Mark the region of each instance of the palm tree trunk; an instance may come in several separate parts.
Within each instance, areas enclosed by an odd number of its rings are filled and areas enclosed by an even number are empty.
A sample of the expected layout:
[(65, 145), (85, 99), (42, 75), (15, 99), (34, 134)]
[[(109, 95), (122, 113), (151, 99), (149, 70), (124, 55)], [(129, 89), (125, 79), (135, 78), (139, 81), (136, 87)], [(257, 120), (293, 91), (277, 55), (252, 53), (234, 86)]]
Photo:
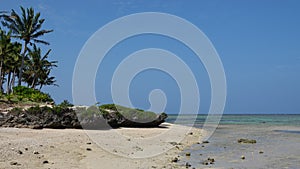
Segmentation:
[(2, 63), (3, 65), (2, 61), (0, 64), (0, 94), (3, 93), (3, 87), (2, 89), (3, 81), (4, 77), (2, 73)]
[(19, 71), (18, 87), (19, 86), (21, 86), (22, 81), (22, 77), (24, 65), (25, 55), (26, 55), (28, 42), (25, 41), (24, 46), (24, 48), (22, 54), (21, 65)]
[(10, 94), (11, 89), (10, 86), (11, 72), (11, 70), (8, 74), (7, 82), (7, 86), (6, 93), (9, 94)]
[(12, 78), (10, 82), (8, 80), (9, 84), (9, 88), (11, 92), (13, 88), (14, 87), (16, 74), (16, 70), (14, 69), (13, 71)]
[(36, 78), (33, 78), (32, 82), (31, 87), (32, 88), (34, 89), (36, 84), (35, 85), (36, 81), (35, 83), (36, 79), (35, 81)]

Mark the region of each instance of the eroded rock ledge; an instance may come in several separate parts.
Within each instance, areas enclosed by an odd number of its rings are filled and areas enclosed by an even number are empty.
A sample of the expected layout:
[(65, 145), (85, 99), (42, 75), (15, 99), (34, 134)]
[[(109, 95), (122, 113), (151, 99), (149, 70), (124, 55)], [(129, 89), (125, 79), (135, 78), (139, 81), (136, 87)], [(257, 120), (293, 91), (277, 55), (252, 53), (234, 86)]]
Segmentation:
[(58, 129), (71, 128), (98, 129), (102, 129), (124, 127), (157, 127), (164, 122), (167, 117), (166, 113), (162, 113), (158, 115), (152, 112), (146, 112), (142, 110), (138, 109), (132, 109), (120, 106), (116, 106), (111, 104), (112, 105), (103, 105), (99, 107), (95, 106), (77, 108), (79, 107), (68, 108), (70, 107), (46, 107), (48, 106), (41, 107), (37, 106), (35, 107), (31, 107), (25, 110), (19, 108), (15, 108), (6, 113), (0, 113), (0, 127), (32, 128), (33, 129), (51, 128)]

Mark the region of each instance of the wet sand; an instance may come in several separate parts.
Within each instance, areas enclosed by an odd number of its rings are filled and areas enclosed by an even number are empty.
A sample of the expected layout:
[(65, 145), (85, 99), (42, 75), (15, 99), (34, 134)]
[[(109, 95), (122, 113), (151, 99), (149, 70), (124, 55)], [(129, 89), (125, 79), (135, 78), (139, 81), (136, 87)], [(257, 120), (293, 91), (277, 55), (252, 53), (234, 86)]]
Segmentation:
[[(185, 150), (181, 155), (182, 156), (180, 164), (183, 165), (187, 162), (196, 168), (222, 168), (227, 169), (231, 168), (238, 169), (255, 169), (259, 168), (266, 169), (300, 169), (300, 126), (273, 126), (261, 124), (262, 125), (221, 125), (210, 138), (208, 144), (193, 145), (191, 148)], [(236, 141), (241, 138), (254, 139), (258, 142), (255, 144), (241, 144)], [(209, 158), (214, 158), (214, 164), (203, 165), (202, 162)], [(185, 157), (184, 152), (191, 152), (191, 157)], [(240, 158), (244, 155), (245, 159)]]

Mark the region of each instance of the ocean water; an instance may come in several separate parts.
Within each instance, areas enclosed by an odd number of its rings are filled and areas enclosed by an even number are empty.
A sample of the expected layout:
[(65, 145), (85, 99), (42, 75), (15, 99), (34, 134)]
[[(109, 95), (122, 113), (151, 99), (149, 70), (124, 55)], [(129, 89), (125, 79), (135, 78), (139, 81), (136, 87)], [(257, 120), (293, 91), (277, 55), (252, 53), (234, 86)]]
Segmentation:
[[(220, 125), (256, 125), (260, 124), (271, 125), (281, 126), (285, 125), (292, 126), (300, 126), (300, 114), (223, 114), (221, 119), (220, 121)], [(201, 127), (204, 123), (208, 115), (198, 114), (194, 124), (195, 127)], [(192, 122), (193, 122), (191, 116), (193, 115), (182, 115), (181, 120), (176, 123), (183, 124), (188, 124)], [(169, 114), (167, 119), (166, 121), (170, 123), (174, 123), (178, 115), (176, 114)]]
[[(192, 168), (220, 168), (229, 169), (229, 168), (240, 169), (300, 169), (300, 114), (263, 114), (233, 115), (225, 114), (222, 117), (218, 127), (208, 140), (209, 144), (195, 144), (183, 151), (180, 155), (178, 164), (184, 166), (188, 163), (191, 164)], [(193, 126), (201, 128), (205, 121), (207, 115), (198, 115)], [(239, 138), (253, 139), (258, 142), (255, 144), (241, 144), (237, 142)], [(179, 122), (184, 125), (189, 125), (191, 122), (191, 115), (184, 115)], [(167, 122), (174, 123), (176, 119), (177, 115), (169, 115)], [(215, 162), (212, 164), (204, 165), (203, 162), (209, 158), (214, 158)], [(191, 156), (185, 156), (186, 152), (191, 153)], [(241, 159), (241, 156), (245, 156), (245, 159)]]

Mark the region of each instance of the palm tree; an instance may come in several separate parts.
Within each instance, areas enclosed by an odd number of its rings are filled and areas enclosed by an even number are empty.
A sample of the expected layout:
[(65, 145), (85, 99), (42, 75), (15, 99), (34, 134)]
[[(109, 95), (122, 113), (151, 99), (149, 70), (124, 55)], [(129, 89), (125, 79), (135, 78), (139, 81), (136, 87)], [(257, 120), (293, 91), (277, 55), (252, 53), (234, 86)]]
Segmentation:
[(48, 70), (44, 72), (43, 76), (41, 76), (39, 81), (38, 85), (40, 85), (39, 90), (41, 90), (43, 86), (51, 85), (58, 86), (56, 83), (55, 77), (54, 76), (50, 76), (50, 69), (48, 69)]
[(10, 86), (12, 83), (11, 78), (11, 74), (14, 80), (16, 70), (16, 66), (18, 65), (19, 58), (19, 54), (21, 50), (21, 44), (16, 42), (12, 43), (11, 40), (11, 32), (6, 33), (6, 32), (0, 29), (0, 92), (3, 92), (3, 90), (2, 86), (5, 79), (5, 75), (7, 74), (8, 75), (7, 82), (7, 93), (11, 92), (10, 91)]
[(15, 79), (18, 73), (19, 68), (21, 64), (21, 57), (20, 53), (22, 48), (22, 46), (20, 43), (14, 42), (13, 45), (13, 49), (11, 53), (8, 56), (4, 62), (5, 68), (7, 75), (7, 86), (6, 93), (9, 94), (10, 94), (11, 91), (15, 84)]
[(4, 19), (2, 22), (3, 25), (11, 30), (15, 38), (22, 40), (24, 44), (23, 45), (23, 49), (21, 55), (22, 55), (20, 69), (19, 67), (18, 85), (21, 85), (22, 79), (22, 75), (24, 67), (24, 62), (28, 48), (28, 44), (32, 46), (34, 42), (49, 45), (49, 43), (43, 40), (37, 39), (40, 37), (45, 34), (52, 32), (54, 30), (47, 30), (41, 29), (43, 24), (45, 20), (44, 19), (40, 19), (40, 15), (39, 11), (36, 15), (33, 8), (27, 8), (26, 10), (21, 6), (22, 15), (18, 15), (12, 8), (10, 15), (3, 15)]
[(40, 85), (40, 89), (41, 89), (43, 85), (56, 85), (55, 82), (56, 82), (54, 77), (50, 77), (50, 73), (53, 67), (57, 67), (56, 63), (58, 62), (56, 61), (48, 61), (49, 54), (51, 51), (51, 49), (47, 51), (45, 55), (42, 55), (41, 51), (42, 50), (35, 45), (34, 44), (33, 49), (34, 50), (29, 50), (28, 56), (29, 56), (25, 63), (24, 80), (28, 85), (28, 87), (34, 88), (38, 85)]
[(3, 93), (3, 89), (2, 87), (5, 76), (5, 72), (3, 68), (4, 64), (4, 62), (7, 56), (12, 50), (12, 48), (10, 36), (10, 32), (6, 34), (6, 32), (0, 29), (0, 93)]

